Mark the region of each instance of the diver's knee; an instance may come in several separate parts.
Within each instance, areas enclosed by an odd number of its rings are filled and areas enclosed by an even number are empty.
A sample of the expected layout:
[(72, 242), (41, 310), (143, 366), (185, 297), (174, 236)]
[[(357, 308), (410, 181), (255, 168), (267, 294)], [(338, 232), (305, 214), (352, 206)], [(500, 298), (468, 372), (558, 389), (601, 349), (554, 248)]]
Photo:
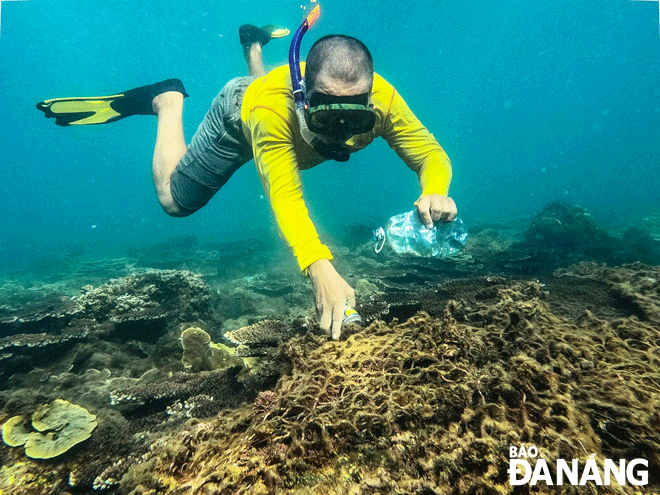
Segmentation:
[(168, 214), (168, 216), (181, 218), (182, 217), (186, 217), (192, 214), (192, 212), (187, 212), (179, 209), (177, 210), (163, 207), (164, 211)]
[(166, 214), (172, 217), (186, 217), (195, 212), (183, 208), (177, 204), (175, 200), (171, 198), (167, 198), (166, 200), (159, 199), (160, 204)]

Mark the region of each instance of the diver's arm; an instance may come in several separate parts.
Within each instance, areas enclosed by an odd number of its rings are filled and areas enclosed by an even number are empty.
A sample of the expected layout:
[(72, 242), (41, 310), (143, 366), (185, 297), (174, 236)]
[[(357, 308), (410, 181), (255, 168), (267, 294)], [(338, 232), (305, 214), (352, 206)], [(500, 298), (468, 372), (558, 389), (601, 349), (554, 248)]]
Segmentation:
[(267, 108), (257, 108), (252, 111), (247, 126), (250, 131), (254, 158), (263, 186), (268, 198), (281, 234), (297, 259), (300, 269), (304, 271), (309, 265), (320, 259), (332, 260), (332, 256), (328, 248), (322, 244), (311, 220), (302, 196), (302, 187), (293, 144), (292, 128), (279, 116)]
[(415, 203), (417, 207), (420, 218), (425, 225), (432, 226), (433, 221), (452, 221), (456, 215), (456, 206), (454, 202), (448, 195), (452, 174), (451, 163), (447, 155), (435, 138), (421, 123), (409, 108), (401, 96), (389, 84), (385, 83), (391, 90), (390, 102), (384, 121), (381, 135), (411, 169), (417, 173), (420, 183), (421, 195)]
[(295, 255), (301, 270), (309, 275), (313, 285), (316, 309), (320, 327), (336, 339), (340, 337), (343, 314), (347, 304), (355, 306), (355, 292), (337, 272), (331, 262), (332, 256), (328, 248), (320, 242), (319, 237), (309, 215), (302, 196), (302, 188), (293, 145), (292, 130), (280, 119), (272, 115), (268, 109), (257, 109), (252, 113), (262, 114), (251, 116), (256, 119), (249, 124), (253, 146), (254, 158), (265, 190), (269, 198), (280, 232)]

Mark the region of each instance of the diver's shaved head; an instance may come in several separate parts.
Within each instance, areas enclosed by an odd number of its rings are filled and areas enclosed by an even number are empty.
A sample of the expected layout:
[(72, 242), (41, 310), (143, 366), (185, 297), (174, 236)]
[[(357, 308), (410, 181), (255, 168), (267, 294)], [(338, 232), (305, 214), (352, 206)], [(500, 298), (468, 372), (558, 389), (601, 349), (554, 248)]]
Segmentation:
[(311, 47), (306, 60), (305, 75), (306, 86), (308, 90), (313, 91), (320, 76), (327, 77), (347, 83), (357, 84), (361, 81), (367, 81), (369, 89), (372, 86), (374, 73), (372, 56), (367, 48), (362, 42), (355, 38), (343, 35), (328, 35), (317, 40)]

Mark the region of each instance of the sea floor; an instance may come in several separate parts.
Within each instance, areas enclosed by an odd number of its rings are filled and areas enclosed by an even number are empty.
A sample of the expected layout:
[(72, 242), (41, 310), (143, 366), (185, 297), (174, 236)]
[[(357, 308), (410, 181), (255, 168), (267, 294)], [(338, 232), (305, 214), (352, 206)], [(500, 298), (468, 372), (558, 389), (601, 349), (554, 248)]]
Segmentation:
[[(91, 259), (71, 252), (38, 266), (9, 270), (0, 280), (0, 414), (4, 443), (0, 444), (0, 495), (91, 494), (398, 494), (657, 493), (660, 488), (660, 215), (607, 233), (582, 208), (554, 202), (521, 227), (508, 225), (473, 227), (466, 250), (447, 260), (401, 258), (386, 250), (376, 255), (365, 226), (348, 228), (341, 246), (331, 246), (338, 270), (356, 290), (362, 325), (350, 325), (339, 341), (328, 340), (315, 322), (311, 286), (282, 247), (250, 243), (203, 244), (191, 237), (130, 249), (121, 257)], [(645, 461), (611, 484), (604, 479), (612, 460), (633, 466), (636, 459)], [(579, 480), (557, 485), (558, 460), (565, 460)], [(51, 419), (62, 400), (71, 405), (59, 423)], [(513, 479), (527, 482), (512, 484), (512, 461), (528, 462)], [(96, 419), (83, 419), (77, 405)]]

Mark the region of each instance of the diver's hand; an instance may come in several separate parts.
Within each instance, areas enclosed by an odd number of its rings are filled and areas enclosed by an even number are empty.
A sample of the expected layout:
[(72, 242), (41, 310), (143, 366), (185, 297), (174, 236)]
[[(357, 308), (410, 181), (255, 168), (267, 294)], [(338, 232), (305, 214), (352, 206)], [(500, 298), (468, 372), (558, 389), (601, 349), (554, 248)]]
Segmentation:
[(355, 307), (355, 291), (338, 273), (328, 259), (321, 259), (308, 266), (308, 273), (313, 285), (317, 315), (320, 327), (336, 340), (340, 338), (343, 317), (346, 306)]
[(429, 229), (433, 227), (433, 223), (438, 221), (447, 222), (453, 221), (457, 214), (457, 208), (453, 199), (447, 196), (443, 196), (438, 194), (421, 195), (416, 204), (421, 222)]

